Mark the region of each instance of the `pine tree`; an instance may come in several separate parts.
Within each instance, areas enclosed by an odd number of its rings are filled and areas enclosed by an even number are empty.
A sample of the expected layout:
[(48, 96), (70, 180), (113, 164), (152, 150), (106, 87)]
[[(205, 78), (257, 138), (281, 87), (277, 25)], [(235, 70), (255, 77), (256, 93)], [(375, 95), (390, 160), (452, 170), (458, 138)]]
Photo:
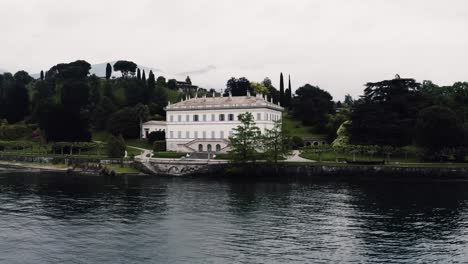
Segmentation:
[(142, 76), (142, 80), (146, 83), (146, 77), (145, 70), (143, 70)]
[(112, 67), (110, 63), (107, 63), (106, 68), (106, 79), (109, 80), (112, 74)]
[(41, 70), (40, 74), (40, 78), (43, 82), (44, 78), (44, 72), (45, 71)]
[(141, 80), (141, 73), (139, 67), (137, 70), (137, 79), (140, 80)]
[(190, 84), (192, 84), (191, 80), (189, 76), (187, 76), (185, 81)]
[(147, 86), (148, 94), (147, 92), (148, 100), (148, 101), (152, 101), (154, 98), (154, 93), (156, 85), (156, 82), (154, 73), (150, 70), (148, 78)]
[(285, 105), (283, 106), (287, 107), (290, 107), (292, 96), (292, 92), (290, 76), (289, 74), (288, 79), (288, 87), (285, 94)]
[(283, 75), (284, 74), (280, 73), (280, 92), (279, 96), (281, 98), (279, 98), (281, 106), (282, 105), (284, 105), (285, 100), (284, 83), (283, 79)]

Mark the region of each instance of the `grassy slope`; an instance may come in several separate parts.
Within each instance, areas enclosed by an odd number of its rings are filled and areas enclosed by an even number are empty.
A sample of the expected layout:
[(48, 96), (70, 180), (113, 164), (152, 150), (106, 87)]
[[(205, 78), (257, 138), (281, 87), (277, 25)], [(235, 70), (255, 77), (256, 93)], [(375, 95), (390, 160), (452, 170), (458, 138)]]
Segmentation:
[(316, 138), (323, 138), (326, 136), (324, 135), (318, 134), (311, 132), (312, 128), (307, 126), (302, 125), (301, 121), (293, 119), (288, 115), (287, 114), (283, 116), (283, 128), (284, 130), (289, 132), (291, 136), (307, 137)]

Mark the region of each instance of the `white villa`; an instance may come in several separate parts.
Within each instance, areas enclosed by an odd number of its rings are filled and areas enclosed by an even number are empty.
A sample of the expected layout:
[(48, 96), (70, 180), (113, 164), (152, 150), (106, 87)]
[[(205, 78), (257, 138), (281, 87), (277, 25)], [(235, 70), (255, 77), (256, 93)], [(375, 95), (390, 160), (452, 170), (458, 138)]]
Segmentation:
[(216, 152), (225, 153), (229, 148), (229, 136), (231, 136), (234, 128), (242, 123), (238, 120), (238, 115), (244, 113), (249, 112), (253, 114), (256, 124), (262, 132), (273, 127), (275, 120), (281, 119), (282, 112), (284, 108), (268, 100), (261, 95), (253, 96), (248, 95), (236, 97), (231, 96), (225, 97), (197, 97), (189, 99), (173, 104), (169, 104), (166, 108), (166, 122), (162, 121), (150, 121), (143, 124), (142, 129), (142, 134), (144, 139), (150, 132), (161, 130), (166, 132), (166, 147), (168, 151), (187, 152)]

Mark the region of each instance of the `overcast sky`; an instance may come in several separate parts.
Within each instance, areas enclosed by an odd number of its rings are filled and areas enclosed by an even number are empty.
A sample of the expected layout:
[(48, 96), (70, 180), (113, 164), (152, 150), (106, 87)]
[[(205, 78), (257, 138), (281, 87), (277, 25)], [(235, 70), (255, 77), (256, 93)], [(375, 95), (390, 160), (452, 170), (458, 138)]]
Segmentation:
[(35, 73), (58, 63), (84, 59), (92, 64), (124, 59), (132, 60), (140, 65), (161, 69), (166, 77), (176, 77), (183, 80), (187, 72), (194, 83), (207, 88), (224, 88), (227, 78), (244, 76), (253, 81), (260, 81), (267, 76), (271, 78), (275, 86), (279, 86), (279, 73), (290, 74), (294, 89), (306, 83), (317, 85), (331, 93), (335, 100), (341, 100), (347, 92), (354, 96), (362, 94), (364, 83), (393, 77), (397, 72), (403, 77), (412, 77), (420, 81), (429, 79), (439, 84), (451, 84), (456, 81), (468, 80), (468, 1), (464, 0), (294, 0), (125, 0), (1, 0), (0, 17), (1, 32), (0, 45), (0, 68), (14, 72), (20, 69)]

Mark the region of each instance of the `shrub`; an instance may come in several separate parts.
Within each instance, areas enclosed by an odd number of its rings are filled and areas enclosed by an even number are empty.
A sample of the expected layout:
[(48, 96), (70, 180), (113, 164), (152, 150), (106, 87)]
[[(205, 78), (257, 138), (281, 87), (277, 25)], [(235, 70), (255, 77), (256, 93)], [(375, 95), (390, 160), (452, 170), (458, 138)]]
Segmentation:
[(108, 144), (107, 153), (110, 158), (123, 158), (125, 155), (126, 145), (122, 135), (117, 136), (119, 137), (111, 136), (110, 136), (108, 140)]
[(160, 141), (155, 141), (153, 144), (153, 148), (154, 152), (161, 152), (166, 151), (166, 141), (164, 141), (158, 140)]
[(292, 142), (292, 148), (297, 150), (298, 149), (304, 146), (304, 142), (302, 138), (297, 136), (293, 136), (291, 140)]
[(17, 125), (4, 125), (0, 126), (0, 140), (7, 140), (5, 141), (11, 140), (15, 140), (23, 138), (26, 138), (31, 136), (32, 132), (31, 128), (26, 125), (19, 124)]
[(147, 139), (148, 143), (153, 145), (155, 141), (164, 141), (165, 139), (165, 132), (163, 131), (154, 131), (150, 133), (149, 132)]

